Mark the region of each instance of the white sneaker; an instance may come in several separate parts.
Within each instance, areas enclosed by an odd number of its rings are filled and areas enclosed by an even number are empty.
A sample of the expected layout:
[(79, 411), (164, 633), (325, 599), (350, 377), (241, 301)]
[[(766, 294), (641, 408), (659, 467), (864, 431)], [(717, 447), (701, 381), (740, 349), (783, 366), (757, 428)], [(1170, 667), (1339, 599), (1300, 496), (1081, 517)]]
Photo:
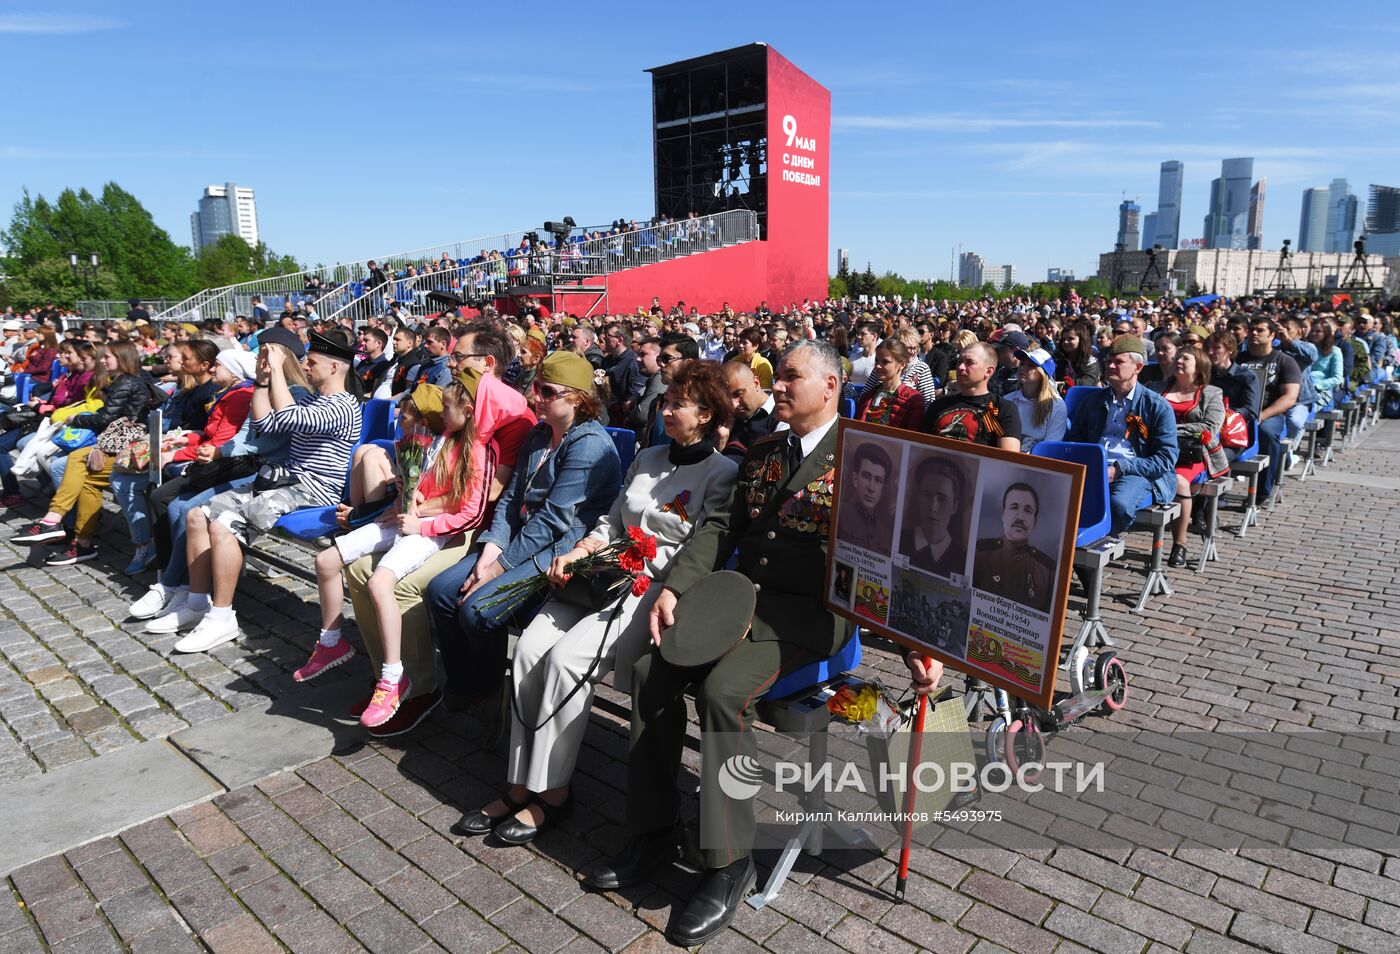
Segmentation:
[(145, 632), (155, 634), (170, 634), (196, 626), (206, 615), (205, 611), (199, 611), (191, 609), (184, 600), (180, 598), (179, 602), (165, 609), (169, 610), (146, 624)]
[(136, 619), (149, 619), (172, 612), (176, 607), (176, 601), (183, 605), (185, 593), (177, 588), (168, 589), (159, 583), (152, 585), (144, 595), (129, 607), (129, 615)]
[(190, 634), (181, 639), (173, 648), (175, 652), (186, 653), (204, 652), (237, 638), (240, 634), (235, 614), (223, 620), (218, 620), (206, 615)]

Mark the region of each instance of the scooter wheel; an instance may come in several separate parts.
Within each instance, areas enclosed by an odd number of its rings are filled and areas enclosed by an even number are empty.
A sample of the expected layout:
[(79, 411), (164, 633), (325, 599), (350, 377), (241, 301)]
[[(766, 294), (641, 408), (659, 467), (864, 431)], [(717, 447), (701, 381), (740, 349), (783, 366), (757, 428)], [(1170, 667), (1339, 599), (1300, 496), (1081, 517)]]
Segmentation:
[(1096, 685), (1109, 690), (1102, 703), (1103, 708), (1110, 713), (1119, 711), (1125, 706), (1128, 696), (1128, 679), (1124, 665), (1115, 653), (1107, 653), (1098, 657), (1095, 667)]
[[(1024, 721), (1017, 719), (1010, 724), (1006, 730), (1004, 742), (1005, 762), (1011, 775), (1019, 777), (1022, 766), (1032, 764), (1043, 766), (1045, 752), (1043, 735), (1033, 719)], [(1038, 768), (1025, 772), (1024, 781), (1033, 785), (1037, 783), (1044, 769)]]
[(992, 721), (987, 728), (984, 741), (985, 754), (988, 764), (1003, 762), (1005, 735), (1008, 725), (1006, 716), (998, 715)]

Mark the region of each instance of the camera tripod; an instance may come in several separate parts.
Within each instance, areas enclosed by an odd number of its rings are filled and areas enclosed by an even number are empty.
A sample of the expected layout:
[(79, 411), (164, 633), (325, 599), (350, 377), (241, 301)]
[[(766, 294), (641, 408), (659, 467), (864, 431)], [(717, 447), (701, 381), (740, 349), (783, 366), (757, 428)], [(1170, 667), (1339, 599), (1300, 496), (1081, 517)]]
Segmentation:
[(1354, 243), (1354, 257), (1340, 284), (1342, 288), (1353, 287), (1370, 288), (1375, 286), (1366, 260), (1365, 245), (1365, 235)]

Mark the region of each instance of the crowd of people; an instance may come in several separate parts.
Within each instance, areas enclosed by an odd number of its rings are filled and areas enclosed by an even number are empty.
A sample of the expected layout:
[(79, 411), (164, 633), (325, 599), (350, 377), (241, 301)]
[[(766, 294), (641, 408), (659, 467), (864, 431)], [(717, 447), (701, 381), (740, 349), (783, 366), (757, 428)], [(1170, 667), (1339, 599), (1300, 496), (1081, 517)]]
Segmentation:
[[(1107, 456), (1112, 535), (1127, 531), (1144, 499), (1183, 502), (1169, 563), (1186, 563), (1193, 489), (1204, 478), (1227, 473), (1244, 431), (1258, 436), (1264, 496), (1288, 469), (1287, 450), (1312, 411), (1329, 408), (1396, 365), (1396, 307), (1251, 299), (1191, 308), (1173, 300), (909, 302), (830, 301), (712, 312), (657, 300), (631, 314), (576, 318), (531, 301), (510, 317), (491, 309), (418, 318), (397, 307), (356, 327), (288, 305), (280, 315), (158, 324), (146, 317), (59, 332), (54, 321), (5, 318), (0, 357), (33, 388), (23, 402), (15, 379), (0, 425), (3, 506), (42, 502), (44, 515), (16, 532), (15, 543), (56, 546), (46, 563), (61, 567), (98, 557), (104, 492), (111, 489), (135, 549), (125, 573), (156, 576), (130, 613), (179, 652), (207, 652), (239, 636), (235, 600), (246, 549), (292, 510), (333, 507), (337, 530), (316, 555), (320, 631), (295, 679), (307, 682), (357, 655), (341, 626), (348, 591), (374, 685), (352, 714), (377, 738), (411, 731), (440, 703), (472, 713), (488, 747), (510, 730), (501, 796), (465, 814), (453, 831), (521, 846), (565, 817), (573, 803), (571, 781), (596, 683), (609, 675), (634, 698), (624, 846), (585, 880), (600, 891), (627, 887), (679, 853), (677, 776), (690, 690), (696, 694), (702, 727), (701, 836), (707, 871), (671, 930), (679, 944), (698, 945), (729, 922), (754, 879), (752, 809), (718, 793), (716, 771), (754, 720), (753, 701), (785, 673), (838, 651), (853, 630), (823, 605), (827, 518), (790, 511), (831, 499), (838, 415), (1021, 453), (1060, 439), (1102, 445)], [(758, 602), (748, 636), (703, 667), (677, 667), (658, 652), (682, 594), (732, 559), (754, 585)], [(572, 564), (634, 535), (651, 541), (636, 587), (603, 600), (570, 587)], [(408, 485), (391, 449), (360, 442), (364, 399), (392, 400), (405, 434), (424, 434), (421, 478)], [(934, 567), (948, 550), (946, 511), (907, 540), (912, 565)], [(968, 506), (958, 488), (930, 467), (929, 510)], [(914, 653), (905, 659), (918, 692), (930, 691), (942, 673)], [(520, 582), (542, 575), (553, 585), (517, 601)], [(153, 441), (143, 428), (157, 407), (166, 432)], [(1068, 387), (1097, 386), (1068, 413)], [(637, 452), (624, 471), (618, 434)], [(509, 660), (507, 633), (512, 624), (523, 632)]]

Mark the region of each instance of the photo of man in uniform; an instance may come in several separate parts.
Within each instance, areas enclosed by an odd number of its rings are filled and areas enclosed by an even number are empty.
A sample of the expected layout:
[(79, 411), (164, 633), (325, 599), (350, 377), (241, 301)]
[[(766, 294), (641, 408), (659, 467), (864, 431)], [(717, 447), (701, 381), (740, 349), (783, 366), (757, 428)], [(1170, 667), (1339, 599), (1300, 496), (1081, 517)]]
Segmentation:
[(973, 584), (977, 588), (1006, 598), (1046, 613), (1051, 607), (1057, 565), (1051, 557), (1031, 545), (1029, 538), (1035, 529), (1040, 509), (1039, 495), (1033, 487), (1023, 481), (1009, 484), (1003, 494), (1001, 515), (1002, 533), (999, 537), (979, 539), (974, 558)]
[(934, 455), (926, 457), (916, 466), (907, 496), (908, 500), (899, 551), (907, 556), (911, 567), (945, 577), (965, 572), (967, 548), (968, 499), (975, 481), (956, 463), (946, 457)]
[(894, 485), (891, 458), (886, 450), (874, 442), (865, 442), (855, 446), (854, 454), (849, 454), (850, 466), (843, 468), (842, 476), (850, 490), (843, 493), (838, 520), (838, 540), (883, 555), (889, 555), (893, 534), (892, 489)]

